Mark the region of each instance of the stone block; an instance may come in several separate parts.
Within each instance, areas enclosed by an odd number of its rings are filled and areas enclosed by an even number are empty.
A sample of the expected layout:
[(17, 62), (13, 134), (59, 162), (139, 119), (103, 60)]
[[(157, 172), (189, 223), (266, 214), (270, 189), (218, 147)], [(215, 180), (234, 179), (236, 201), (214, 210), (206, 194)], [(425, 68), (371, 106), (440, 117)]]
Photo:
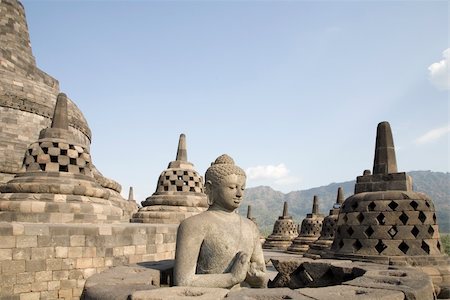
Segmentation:
[(62, 268), (62, 259), (58, 258), (54, 258), (52, 259), (47, 259), (46, 262), (47, 268), (46, 270), (50, 271), (57, 270), (61, 270)]
[(92, 258), (77, 258), (76, 264), (76, 268), (80, 269), (91, 268), (93, 266), (92, 262)]
[(10, 248), (14, 248), (16, 245), (16, 237), (14, 236), (0, 236), (0, 247), (1, 249)]
[(33, 282), (31, 285), (31, 291), (36, 292), (46, 291), (48, 289), (48, 285), (46, 281), (42, 282)]
[(70, 246), (85, 246), (85, 236), (83, 235), (74, 235), (70, 236)]
[(70, 279), (66, 280), (61, 280), (60, 284), (60, 288), (63, 289), (71, 289), (75, 287), (76, 287), (77, 281), (74, 279)]
[(5, 287), (9, 286), (13, 287), (12, 286), (16, 284), (16, 282), (17, 274), (16, 276), (12, 275), (0, 275), (0, 299), (1, 297), (1, 292)]
[(58, 295), (59, 299), (63, 299), (65, 300), (72, 299), (72, 289), (60, 289), (58, 293)]
[(46, 265), (46, 261), (44, 260), (29, 260), (31, 261), (26, 261), (26, 270), (27, 272), (31, 272), (46, 271), (47, 266)]
[(55, 247), (55, 257), (58, 258), (67, 258), (68, 256), (68, 249), (70, 248), (66, 247), (57, 247), (59, 246)]
[(59, 281), (68, 279), (69, 273), (70, 272), (66, 270), (62, 270), (60, 271), (53, 271), (53, 281), (57, 280)]
[(16, 239), (16, 247), (19, 248), (24, 248), (37, 247), (37, 236), (17, 236)]
[(69, 270), (69, 277), (67, 278), (71, 279), (75, 279), (76, 280), (85, 278), (83, 276), (83, 271), (78, 269), (72, 269), (74, 270)]
[(12, 260), (13, 255), (12, 254), (12, 249), (0, 249), (0, 261), (5, 260)]
[(37, 300), (41, 299), (40, 294), (40, 292), (29, 292), (31, 293), (26, 293), (20, 294), (20, 300)]
[(55, 280), (57, 281), (49, 281), (48, 284), (48, 290), (51, 291), (56, 291), (60, 289), (60, 280)]
[(23, 260), (19, 260), (17, 261), (2, 261), (1, 264), (2, 274), (5, 275), (11, 275), (25, 272), (26, 268), (25, 267), (25, 261)]
[(68, 257), (71, 258), (81, 258), (83, 255), (83, 248), (81, 247), (70, 247), (68, 250)]
[(26, 283), (28, 284), (18, 284), (14, 285), (14, 294), (17, 294), (31, 292), (31, 283)]
[(20, 273), (16, 274), (16, 280), (17, 284), (25, 284), (34, 282), (35, 280), (33, 273), (29, 272), (24, 272), (26, 273)]
[(51, 281), (53, 277), (52, 271), (40, 271), (35, 273), (35, 280), (36, 282)]
[(84, 247), (83, 250), (83, 257), (88, 257), (92, 258), (96, 257), (96, 247)]
[(51, 258), (55, 257), (54, 256), (54, 248), (52, 247), (39, 247), (35, 248), (31, 248), (31, 259), (34, 260), (43, 260)]
[(16, 260), (30, 260), (31, 258), (31, 248), (14, 248), (13, 250), (12, 248), (13, 259)]

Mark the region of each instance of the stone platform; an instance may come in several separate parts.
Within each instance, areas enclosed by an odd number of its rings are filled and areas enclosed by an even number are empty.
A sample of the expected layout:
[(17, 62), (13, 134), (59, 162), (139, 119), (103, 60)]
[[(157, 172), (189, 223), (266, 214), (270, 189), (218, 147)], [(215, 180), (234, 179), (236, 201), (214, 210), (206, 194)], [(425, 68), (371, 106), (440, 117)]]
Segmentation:
[[(111, 291), (117, 284), (121, 291), (126, 291), (116, 300), (123, 299), (147, 300), (162, 299), (318, 299), (328, 300), (332, 297), (334, 299), (383, 299), (390, 300), (435, 299), (436, 290), (430, 277), (420, 269), (409, 267), (399, 267), (341, 260), (313, 260), (292, 255), (283, 255), (273, 251), (269, 256), (278, 256), (284, 258), (271, 259), (278, 270), (278, 275), (270, 282), (278, 286), (274, 288), (253, 289), (236, 287), (230, 290), (215, 288), (187, 287), (180, 286), (170, 287), (160, 282), (158, 272), (152, 265), (123, 267), (116, 268), (88, 279), (83, 296), (87, 299), (110, 299)], [(111, 280), (112, 272), (116, 272), (115, 280)], [(150, 274), (145, 278), (137, 274)], [(129, 272), (127, 279), (122, 275)], [(124, 280), (128, 280), (128, 284), (124, 286)]]

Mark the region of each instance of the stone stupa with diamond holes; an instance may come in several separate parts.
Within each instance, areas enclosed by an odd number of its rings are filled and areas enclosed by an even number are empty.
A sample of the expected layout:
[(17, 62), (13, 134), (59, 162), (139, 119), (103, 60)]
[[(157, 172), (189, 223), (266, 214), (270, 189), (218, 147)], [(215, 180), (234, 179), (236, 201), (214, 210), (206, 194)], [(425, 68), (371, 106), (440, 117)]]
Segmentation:
[(288, 215), (288, 206), (287, 202), (284, 202), (283, 212), (281, 216), (276, 220), (274, 225), (272, 234), (267, 237), (262, 247), (265, 249), (281, 250), (285, 250), (291, 245), (292, 241), (298, 234), (297, 227), (293, 220), (291, 216)]
[(447, 259), (444, 255), (439, 235), (439, 230), (433, 201), (425, 194), (412, 191), (412, 178), (404, 172), (398, 172), (392, 133), (388, 122), (378, 123), (376, 141), (373, 174), (366, 170), (363, 176), (358, 176), (355, 187), (355, 194), (345, 200), (340, 211), (336, 233), (330, 253), (332, 257), (392, 264), (401, 263), (406, 263), (414, 265), (426, 265), (441, 261), (448, 265)]
[(58, 95), (51, 126), (41, 131), (38, 140), (30, 145), (26, 151), (23, 164), (24, 172), (18, 174), (11, 180), (0, 186), (0, 221), (38, 222), (47, 223), (91, 223), (118, 222), (122, 220), (127, 204), (115, 197), (111, 197), (111, 192), (97, 183), (94, 177), (93, 167), (88, 147), (76, 142), (72, 132), (68, 130), (68, 115), (67, 111), (68, 101), (66, 95), (62, 93)]
[(206, 193), (204, 193), (203, 178), (195, 171), (192, 163), (188, 162), (187, 155), (186, 138), (184, 134), (180, 134), (177, 153), (175, 161), (170, 162), (167, 169), (163, 171), (159, 177), (156, 190), (154, 194), (141, 203), (143, 207), (136, 213), (132, 217), (131, 222), (138, 223), (149, 223), (178, 224), (183, 220), (206, 210), (208, 206)]
[(308, 250), (303, 256), (307, 257), (316, 259), (321, 257), (325, 250), (330, 249), (331, 245), (332, 245), (337, 225), (337, 221), (341, 205), (344, 201), (344, 193), (342, 187), (338, 188), (336, 203), (333, 206), (329, 213), (329, 215), (324, 218), (322, 225), (322, 229), (320, 233), (320, 237), (316, 241), (311, 244)]
[(299, 235), (294, 239), (292, 243), (287, 250), (288, 253), (301, 254), (301, 255), (307, 252), (311, 244), (317, 240), (320, 236), (322, 228), (322, 224), (324, 217), (323, 215), (319, 213), (319, 198), (315, 194), (313, 201), (312, 213), (307, 215), (303, 220), (301, 224)]

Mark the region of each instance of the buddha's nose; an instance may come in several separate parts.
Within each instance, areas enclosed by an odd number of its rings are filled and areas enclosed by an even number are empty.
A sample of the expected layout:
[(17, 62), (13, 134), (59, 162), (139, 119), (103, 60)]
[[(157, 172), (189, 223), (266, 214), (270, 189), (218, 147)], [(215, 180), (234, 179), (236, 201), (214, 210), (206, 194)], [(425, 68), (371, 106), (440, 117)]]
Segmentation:
[(239, 187), (237, 190), (236, 196), (238, 197), (242, 197), (242, 191)]

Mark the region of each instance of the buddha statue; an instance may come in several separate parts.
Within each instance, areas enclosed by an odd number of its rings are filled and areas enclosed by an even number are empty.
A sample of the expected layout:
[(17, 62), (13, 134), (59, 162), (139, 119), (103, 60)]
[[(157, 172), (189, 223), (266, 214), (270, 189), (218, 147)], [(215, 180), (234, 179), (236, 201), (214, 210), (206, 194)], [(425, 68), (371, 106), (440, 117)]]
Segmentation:
[(256, 225), (250, 220), (239, 215), (236, 210), (242, 203), (246, 179), (245, 173), (240, 167), (236, 166), (232, 158), (225, 154), (218, 157), (207, 170), (205, 176), (205, 191), (208, 197), (209, 208), (204, 212), (188, 218), (181, 222), (177, 234), (174, 274), (174, 285), (184, 286), (231, 288), (235, 286), (256, 287), (266, 287), (267, 281), (265, 263), (260, 240), (260, 234)]

